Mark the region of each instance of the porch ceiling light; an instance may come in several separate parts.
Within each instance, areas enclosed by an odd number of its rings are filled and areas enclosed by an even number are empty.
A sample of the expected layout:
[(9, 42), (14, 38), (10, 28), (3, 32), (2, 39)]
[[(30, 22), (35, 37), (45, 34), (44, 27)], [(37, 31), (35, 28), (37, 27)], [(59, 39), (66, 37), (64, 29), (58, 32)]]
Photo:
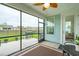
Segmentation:
[(47, 8), (51, 7), (50, 6), (50, 3), (44, 3), (44, 7)]

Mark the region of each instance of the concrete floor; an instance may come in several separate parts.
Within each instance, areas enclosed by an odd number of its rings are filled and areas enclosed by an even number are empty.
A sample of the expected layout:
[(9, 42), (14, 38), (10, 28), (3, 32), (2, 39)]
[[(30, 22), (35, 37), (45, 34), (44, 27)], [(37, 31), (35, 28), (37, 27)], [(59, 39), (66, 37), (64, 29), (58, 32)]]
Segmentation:
[[(3, 56), (8, 55), (12, 53), (20, 50), (20, 40), (16, 41), (6, 43), (2, 43), (0, 47), (0, 56)], [(23, 39), (22, 42), (22, 48), (24, 48), (32, 45), (36, 43), (38, 43), (38, 39), (30, 38), (28, 39)]]

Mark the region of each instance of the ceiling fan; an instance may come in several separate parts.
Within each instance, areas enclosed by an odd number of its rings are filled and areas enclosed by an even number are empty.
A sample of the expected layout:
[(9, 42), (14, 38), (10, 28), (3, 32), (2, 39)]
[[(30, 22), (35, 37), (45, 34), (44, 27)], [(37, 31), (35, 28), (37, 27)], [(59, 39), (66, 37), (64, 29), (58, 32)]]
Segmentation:
[(56, 8), (58, 7), (58, 4), (56, 3), (34, 3), (35, 6), (43, 6), (43, 11), (49, 8), (49, 7)]

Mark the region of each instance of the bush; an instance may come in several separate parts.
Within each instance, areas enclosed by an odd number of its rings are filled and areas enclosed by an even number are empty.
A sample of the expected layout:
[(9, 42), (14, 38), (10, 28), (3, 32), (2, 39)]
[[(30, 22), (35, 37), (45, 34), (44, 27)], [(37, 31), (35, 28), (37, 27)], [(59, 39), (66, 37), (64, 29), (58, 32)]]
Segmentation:
[(78, 46), (79, 44), (79, 36), (76, 36), (76, 40), (75, 41)]
[(18, 38), (18, 37), (16, 37), (15, 39), (17, 42)]
[(7, 43), (8, 41), (8, 39), (4, 39), (4, 43)]

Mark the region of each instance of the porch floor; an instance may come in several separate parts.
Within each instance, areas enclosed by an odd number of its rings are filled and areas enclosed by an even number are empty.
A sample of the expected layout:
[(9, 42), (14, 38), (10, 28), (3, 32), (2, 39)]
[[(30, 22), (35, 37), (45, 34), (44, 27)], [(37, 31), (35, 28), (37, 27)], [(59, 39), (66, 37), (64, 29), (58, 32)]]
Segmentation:
[(15, 54), (15, 55), (20, 56), (63, 56), (63, 52), (57, 48), (60, 46), (58, 44), (45, 41), (42, 42), (37, 44), (31, 48), (27, 50), (26, 48), (23, 52), (22, 50), (20, 54), (20, 52)]
[[(0, 56), (3, 56), (8, 55), (15, 52), (20, 50), (20, 40), (16, 41), (6, 43), (2, 43), (0, 47)], [(38, 43), (38, 39), (30, 38), (28, 39), (23, 39), (22, 42), (22, 48), (24, 48), (32, 45)]]
[(42, 46), (40, 46), (28, 52), (23, 52), (26, 53), (21, 56), (63, 56), (63, 53), (61, 53), (52, 49)]

